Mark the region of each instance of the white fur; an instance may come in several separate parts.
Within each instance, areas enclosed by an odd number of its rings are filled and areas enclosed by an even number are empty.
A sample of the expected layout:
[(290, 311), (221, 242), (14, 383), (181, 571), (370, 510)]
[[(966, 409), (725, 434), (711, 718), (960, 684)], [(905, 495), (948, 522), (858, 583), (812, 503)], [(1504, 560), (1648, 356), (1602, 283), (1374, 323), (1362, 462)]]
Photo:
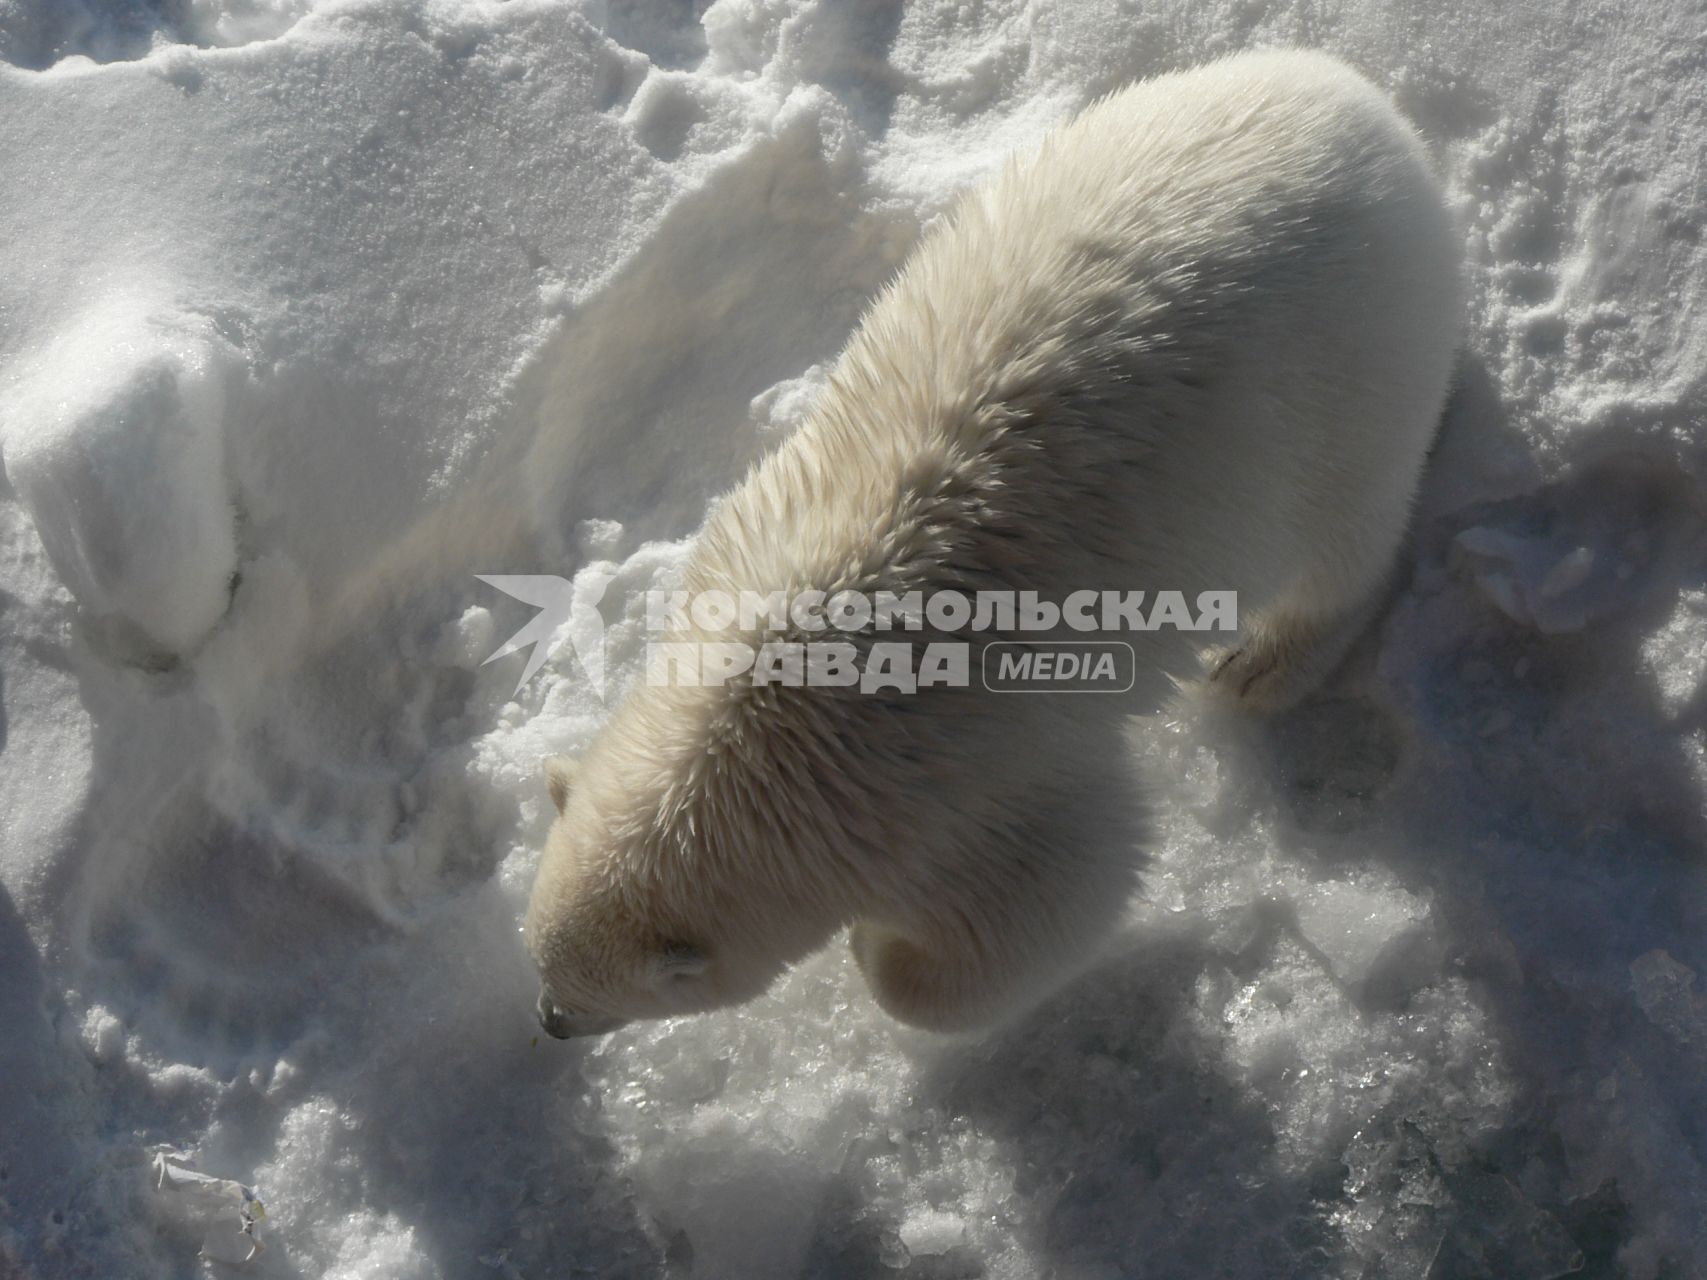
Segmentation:
[[(811, 419), (714, 511), (688, 567), (688, 590), (1032, 590), (1057, 601), (1073, 590), (1237, 590), (1246, 634), (1213, 667), (1210, 686), (1265, 709), (1298, 698), (1337, 656), (1392, 565), (1448, 382), (1459, 312), (1457, 240), (1419, 140), (1384, 97), (1345, 65), (1317, 53), (1249, 54), (1137, 85), (1099, 102), (971, 193), (922, 243), (850, 340)], [(854, 952), (878, 1002), (900, 1020), (940, 1029), (982, 1024), (1046, 995), (1090, 957), (1129, 899), (1142, 831), (1119, 731), (1128, 706), (1109, 696), (1002, 696), (972, 688), (877, 696), (846, 689), (634, 688), (583, 760), (543, 858), (526, 928), (558, 1030), (573, 1032), (744, 1001), (849, 924)], [(1133, 634), (1145, 674), (1186, 670), (1196, 657), (1190, 633)]]

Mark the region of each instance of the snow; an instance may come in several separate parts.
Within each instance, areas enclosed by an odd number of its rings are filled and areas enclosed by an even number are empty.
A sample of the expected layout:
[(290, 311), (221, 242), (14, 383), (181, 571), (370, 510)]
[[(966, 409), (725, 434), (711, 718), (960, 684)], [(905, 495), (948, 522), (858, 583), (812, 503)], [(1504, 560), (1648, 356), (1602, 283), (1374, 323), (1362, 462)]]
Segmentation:
[(110, 619), (130, 625), (140, 648), (151, 642), (172, 656), (191, 649), (226, 610), (237, 559), (233, 506), (225, 486), (222, 429), (228, 363), (218, 341), (193, 320), (153, 316), (122, 292), (71, 323), (18, 377), (0, 412), (8, 474), (57, 574), (94, 621)]
[[(10, 1276), (1066, 1276), (1687, 1276), (1707, 1273), (1707, 868), (1707, 502), (1703, 502), (1707, 93), (1699, 11), (1681, 0), (1630, 7), (1039, 0), (607, 0), (0, 0), (0, 571), (0, 1272)], [(1391, 609), (1320, 697), (1267, 724), (1180, 713), (1133, 727), (1156, 833), (1144, 896), (1102, 965), (1013, 1027), (943, 1040), (886, 1021), (834, 947), (747, 1009), (566, 1044), (535, 1041), (533, 977), (516, 933), (549, 813), (540, 760), (584, 745), (607, 710), (580, 656), (602, 616), (612, 692), (640, 662), (645, 590), (667, 585), (709, 503), (802, 417), (862, 306), (957, 189), (1105, 89), (1236, 49), (1281, 43), (1329, 47), (1382, 82), (1433, 140), (1466, 232), (1472, 285), (1465, 357)], [(571, 604), (534, 679), (522, 653), (485, 663), (536, 611), (476, 576), (565, 578)], [(262, 1254), (248, 1253), (227, 1188), (260, 1196)], [(221, 1195), (167, 1191), (155, 1167), (161, 1147)]]

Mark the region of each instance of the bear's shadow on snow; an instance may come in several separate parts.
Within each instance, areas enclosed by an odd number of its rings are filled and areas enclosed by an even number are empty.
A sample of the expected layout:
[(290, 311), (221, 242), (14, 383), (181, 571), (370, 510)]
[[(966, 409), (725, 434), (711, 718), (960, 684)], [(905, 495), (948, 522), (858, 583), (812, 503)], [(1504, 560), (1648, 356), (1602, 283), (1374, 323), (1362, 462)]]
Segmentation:
[[(1195, 1024), (1193, 991), (1205, 971), (1219, 965), (1254, 973), (1272, 929), (1235, 957), (1219, 953), (1202, 938), (1179, 933), (1150, 933), (1031, 1015), (980, 1042), (949, 1049), (925, 1076), (920, 1098), (973, 1121), (1010, 1151), (1014, 1192), (1025, 1207), (1030, 1246), (1072, 1274), (1168, 1276), (1327, 1274), (1334, 1237), (1324, 1218), (1338, 1184), (1334, 1178), (1288, 1173), (1277, 1160), (1275, 1128), (1266, 1110), (1216, 1064), (1220, 1051), (1211, 1031)], [(952, 1258), (922, 1259), (906, 1275), (953, 1275)]]
[[(362, 1116), (358, 1165), (366, 1171), (370, 1206), (410, 1224), (422, 1253), (450, 1275), (597, 1276), (620, 1280), (661, 1275), (663, 1250), (643, 1221), (628, 1182), (613, 1171), (619, 1160), (601, 1121), (598, 1096), (579, 1071), (582, 1051), (551, 1042), (531, 1043), (525, 1009), (498, 1001), (491, 1010), (442, 1020), (426, 1040), (403, 1039), (368, 1068), (346, 1074), (335, 1095), (351, 1114)], [(419, 1055), (436, 1052), (431, 1041), (447, 1036), (493, 1047), (487, 1053), (449, 1052), (441, 1065), (423, 1069)], [(412, 1081), (407, 1091), (393, 1087), (397, 1078)]]
[(9, 892), (0, 885), (0, 1026), (5, 1028), (0, 1045), (0, 1136), (0, 1202), (18, 1234), (13, 1241), (28, 1259), (34, 1245), (42, 1245), (41, 1256), (49, 1256), (48, 1239), (74, 1234), (79, 1228), (103, 1223), (105, 1212), (93, 1188), (79, 1192), (83, 1156), (67, 1120), (72, 1107), (65, 1080), (64, 1049), (56, 1034), (57, 999), (47, 988), (39, 953)]
[[(1365, 1128), (1387, 1144), (1384, 1168), (1434, 1168), (1441, 1202), (1421, 1207), (1380, 1201), (1372, 1238), (1417, 1254), (1434, 1277), (1541, 1275), (1580, 1259), (1582, 1276), (1620, 1275), (1617, 1251), (1630, 1238), (1634, 1189), (1608, 1179), (1586, 1190), (1568, 1157), (1563, 1125), (1617, 1133), (1617, 1114), (1594, 1088), (1633, 1055), (1682, 1145), (1707, 1153), (1707, 1064), (1684, 1036), (1654, 1024), (1632, 992), (1631, 961), (1658, 948), (1698, 973), (1707, 964), (1703, 777), (1685, 751), (1686, 735), (1707, 728), (1707, 679), (1668, 710), (1642, 649), (1688, 591), (1707, 587), (1707, 525), (1688, 468), (1664, 422), (1638, 421), (1597, 431), (1546, 473), (1479, 363), (1467, 363), (1448, 407), (1393, 603), (1323, 690), (1292, 712), (1247, 726), (1229, 761), (1244, 790), (1272, 810), (1282, 855), (1332, 878), (1379, 866), (1432, 903), (1427, 936), (1378, 959), (1348, 991), (1359, 1018), (1399, 1013), (1430, 983), (1464, 976), (1516, 1089), (1498, 1124), (1455, 1166), (1429, 1145), (1401, 1099)], [(1112, 1275), (1325, 1274), (1350, 1251), (1333, 1216), (1354, 1207), (1348, 1167), (1330, 1150), (1304, 1174), (1280, 1168), (1270, 1116), (1218, 1063), (1223, 1050), (1192, 1018), (1194, 984), (1216, 971), (1257, 974), (1277, 939), (1298, 929), (1284, 903), (1257, 902), (1245, 945), (1235, 955), (1188, 936), (1145, 937), (1013, 1028), (943, 1055), (921, 1092), (1011, 1146), (1016, 1190), (1032, 1207), (1033, 1243), (1062, 1264)], [(1614, 586), (1613, 605), (1575, 633), (1548, 635), (1510, 620), (1481, 595), (1452, 551), (1459, 531), (1482, 525), (1541, 533), (1633, 564)], [(977, 1274), (971, 1257), (922, 1259), (906, 1275)], [(815, 1274), (863, 1274), (845, 1252)]]
[[(1517, 1090), (1496, 1131), (1475, 1140), (1468, 1164), (1445, 1170), (1446, 1198), (1413, 1233), (1437, 1240), (1431, 1277), (1547, 1273), (1564, 1239), (1582, 1253), (1582, 1275), (1618, 1275), (1617, 1251), (1630, 1232), (1630, 1192), (1611, 1178), (1585, 1189), (1561, 1133), (1619, 1133), (1615, 1100), (1595, 1092), (1633, 1060), (1692, 1162), (1707, 1154), (1707, 1075), (1700, 1049), (1644, 1013), (1631, 962), (1658, 949), (1697, 973), (1707, 964), (1706, 778), (1687, 741), (1707, 727), (1707, 663), (1697, 654), (1693, 692), (1664, 694), (1645, 648), (1679, 608), (1681, 592), (1707, 589), (1707, 525), (1696, 477), (1707, 459), (1663, 418), (1634, 416), (1566, 442), (1549, 468), (1505, 413), (1485, 368), (1464, 366), (1422, 494), (1397, 599), (1323, 691), (1290, 713), (1251, 725), (1236, 767), (1277, 812), (1274, 833), (1285, 857), (1334, 877), (1377, 865), (1432, 903), (1425, 944), (1375, 965), (1353, 996), (1363, 1015), (1403, 1011), (1426, 984), (1465, 976)], [(1593, 553), (1586, 622), (1549, 633), (1497, 609), (1456, 540), (1474, 527)], [(1419, 1139), (1408, 1114), (1380, 1115), (1395, 1161)], [(1654, 1154), (1631, 1146), (1623, 1167), (1640, 1169)]]
[[(1613, 1179), (1583, 1194), (1558, 1134), (1563, 1123), (1598, 1136), (1621, 1132), (1618, 1106), (1596, 1090), (1635, 1062), (1697, 1174), (1707, 1150), (1707, 1059), (1645, 1014), (1632, 963), (1657, 949), (1698, 974), (1707, 963), (1707, 884), (1707, 776), (1688, 741), (1707, 727), (1707, 615), (1697, 614), (1692, 692), (1666, 692), (1647, 649), (1679, 609), (1682, 593), (1707, 590), (1707, 514), (1698, 483), (1707, 454), (1667, 413), (1609, 421), (1565, 443), (1545, 482), (1509, 493), (1464, 494), (1465, 473), (1437, 467), (1424, 491), (1412, 586), (1371, 641), (1377, 697), (1398, 702), (1403, 746), (1375, 839), (1322, 842), (1327, 857), (1363, 844), (1410, 889), (1433, 897), (1431, 918), (1448, 970), (1469, 976), (1518, 1088), (1503, 1129), (1477, 1150), (1484, 1167), (1517, 1185), (1537, 1209), (1562, 1224), (1585, 1256), (1583, 1275), (1614, 1274), (1629, 1201)], [(1469, 528), (1493, 529), (1593, 553), (1586, 623), (1552, 633), (1514, 621), (1480, 594), (1453, 540)], [(1472, 368), (1449, 416), (1439, 462), (1475, 456), (1505, 472), (1524, 439), (1503, 417), (1486, 371)], [(1631, 1142), (1623, 1165), (1639, 1169), (1654, 1156)], [(1295, 827), (1297, 847), (1315, 854), (1318, 841)], [(1270, 743), (1283, 749), (1288, 724), (1270, 726)]]

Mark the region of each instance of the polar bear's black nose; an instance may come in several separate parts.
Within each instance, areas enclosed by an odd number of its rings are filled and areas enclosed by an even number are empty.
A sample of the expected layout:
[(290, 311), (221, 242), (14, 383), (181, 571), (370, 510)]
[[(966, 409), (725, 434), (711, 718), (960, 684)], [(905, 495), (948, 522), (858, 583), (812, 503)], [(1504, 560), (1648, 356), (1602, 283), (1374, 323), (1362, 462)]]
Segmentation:
[(626, 1019), (596, 1015), (572, 1015), (563, 1013), (554, 1003), (546, 990), (542, 987), (537, 1006), (538, 1021), (542, 1029), (553, 1038), (564, 1039), (605, 1033), (625, 1025)]
[(569, 1039), (573, 1034), (568, 1028), (567, 1021), (551, 1000), (548, 993), (542, 988), (537, 1005), (537, 1015), (540, 1026), (549, 1035), (558, 1039)]

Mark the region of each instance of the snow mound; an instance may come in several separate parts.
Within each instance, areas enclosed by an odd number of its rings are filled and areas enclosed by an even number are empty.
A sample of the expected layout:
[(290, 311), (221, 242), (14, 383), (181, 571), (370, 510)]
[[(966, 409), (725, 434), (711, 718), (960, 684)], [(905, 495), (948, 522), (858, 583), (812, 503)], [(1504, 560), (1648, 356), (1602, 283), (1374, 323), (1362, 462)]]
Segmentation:
[(225, 469), (224, 433), (227, 398), (240, 359), (204, 318), (152, 309), (144, 295), (119, 296), (78, 317), (18, 372), (0, 402), (0, 446), (9, 478), (33, 519), (45, 550), (61, 579), (94, 619), (120, 624), (136, 645), (150, 644), (174, 657), (193, 649), (227, 609), (237, 560), (235, 512)]

